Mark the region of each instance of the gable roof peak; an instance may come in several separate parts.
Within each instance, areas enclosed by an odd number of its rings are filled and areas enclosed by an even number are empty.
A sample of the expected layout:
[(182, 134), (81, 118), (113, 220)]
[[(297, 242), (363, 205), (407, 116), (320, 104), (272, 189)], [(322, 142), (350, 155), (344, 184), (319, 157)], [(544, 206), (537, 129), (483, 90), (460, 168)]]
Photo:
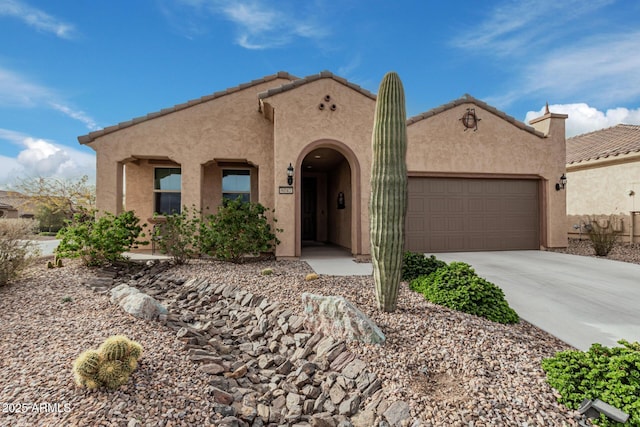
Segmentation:
[(376, 99), (376, 95), (358, 85), (353, 83), (342, 77), (336, 75), (330, 71), (324, 70), (319, 73), (310, 75), (303, 78), (300, 78), (284, 84), (278, 87), (272, 88), (260, 93), (257, 97), (262, 100), (277, 94), (279, 94), (317, 80), (328, 78), (340, 83), (374, 100)]
[(407, 119), (407, 126), (415, 123), (463, 104), (473, 104), (497, 116), (521, 129), (540, 137), (544, 137), (543, 133), (488, 104), (485, 102), (478, 99), (467, 93), (466, 92), (463, 96), (448, 103), (432, 109), (420, 114)]

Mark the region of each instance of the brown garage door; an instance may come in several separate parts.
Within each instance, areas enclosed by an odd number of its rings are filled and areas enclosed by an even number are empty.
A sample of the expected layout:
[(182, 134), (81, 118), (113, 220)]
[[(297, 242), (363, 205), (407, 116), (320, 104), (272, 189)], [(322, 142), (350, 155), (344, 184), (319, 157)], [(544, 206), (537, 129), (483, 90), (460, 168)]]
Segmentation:
[(409, 181), (409, 197), (407, 215), (405, 245), (407, 250), (419, 252), (440, 252), (463, 251), (540, 249), (539, 235), (540, 227), (538, 185), (538, 180), (441, 178), (425, 178), (411, 177)]

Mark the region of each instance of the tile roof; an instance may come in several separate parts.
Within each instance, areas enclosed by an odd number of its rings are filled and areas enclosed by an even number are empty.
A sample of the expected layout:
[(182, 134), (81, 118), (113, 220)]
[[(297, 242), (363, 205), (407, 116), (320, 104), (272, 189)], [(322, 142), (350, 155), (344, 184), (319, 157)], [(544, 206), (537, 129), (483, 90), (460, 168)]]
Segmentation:
[(468, 94), (464, 94), (462, 97), (412, 117), (407, 120), (407, 125), (410, 125), (421, 120), (431, 117), (460, 105), (471, 103), (501, 118), (517, 127), (540, 137), (545, 137), (544, 133), (539, 131), (528, 125), (476, 98)]
[(187, 108), (242, 90), (246, 89), (253, 86), (281, 78), (292, 80), (299, 80), (299, 78), (283, 71), (280, 71), (275, 74), (271, 75), (232, 87), (200, 98), (194, 99), (178, 105), (155, 112), (150, 113), (145, 116), (138, 117), (128, 121), (96, 131), (78, 137), (78, 141), (82, 144), (90, 143), (99, 137), (133, 125), (178, 111)]
[(566, 140), (567, 164), (571, 164), (627, 154), (640, 152), (640, 125), (634, 125), (621, 124), (608, 128), (572, 137)]
[(279, 87), (270, 89), (258, 95), (259, 99), (263, 99), (298, 87), (323, 78), (330, 78), (351, 88), (374, 100), (376, 99), (376, 95), (360, 86), (350, 82), (349, 81), (330, 72), (325, 70), (317, 74), (314, 74), (285, 84)]

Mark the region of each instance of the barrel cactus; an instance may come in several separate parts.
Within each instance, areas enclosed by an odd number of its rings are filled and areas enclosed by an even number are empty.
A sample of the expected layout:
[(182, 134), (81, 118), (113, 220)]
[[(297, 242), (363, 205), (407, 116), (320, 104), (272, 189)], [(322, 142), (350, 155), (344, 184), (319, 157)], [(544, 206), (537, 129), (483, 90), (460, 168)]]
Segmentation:
[(128, 356), (129, 352), (129, 340), (126, 336), (118, 335), (107, 338), (98, 350), (107, 360), (123, 360)]
[(143, 350), (140, 344), (127, 338), (126, 336), (119, 335), (107, 338), (97, 350), (88, 350), (84, 352), (74, 361), (73, 368), (74, 379), (77, 385), (91, 389), (96, 389), (103, 386), (114, 390), (127, 383), (131, 373), (136, 369)]
[(407, 201), (407, 172), (406, 161), (407, 139), (405, 101), (403, 86), (397, 73), (389, 72), (384, 76), (378, 91), (372, 137), (373, 159), (371, 177), (371, 196), (369, 209), (371, 250), (376, 296), (378, 308), (386, 312), (391, 312), (396, 309), (398, 286), (401, 279), (403, 256), (405, 220)]
[(93, 350), (87, 350), (80, 355), (76, 360), (73, 367), (74, 371), (80, 375), (86, 377), (90, 377), (94, 376), (97, 372), (99, 367), (102, 360), (102, 356), (97, 351)]
[(128, 382), (130, 371), (129, 365), (119, 360), (105, 360), (100, 366), (97, 376), (98, 381), (110, 389), (116, 389)]

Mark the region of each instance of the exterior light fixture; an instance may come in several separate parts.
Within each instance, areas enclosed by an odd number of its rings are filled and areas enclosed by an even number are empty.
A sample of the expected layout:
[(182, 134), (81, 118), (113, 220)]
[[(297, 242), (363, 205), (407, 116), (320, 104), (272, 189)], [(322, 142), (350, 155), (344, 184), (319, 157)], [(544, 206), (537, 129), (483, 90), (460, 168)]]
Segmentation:
[(294, 169), (291, 163), (290, 163), (287, 169), (287, 182), (290, 187), (293, 183)]
[(567, 182), (567, 178), (564, 172), (560, 178), (559, 182), (555, 184), (556, 191), (559, 191), (566, 188), (565, 187)]

